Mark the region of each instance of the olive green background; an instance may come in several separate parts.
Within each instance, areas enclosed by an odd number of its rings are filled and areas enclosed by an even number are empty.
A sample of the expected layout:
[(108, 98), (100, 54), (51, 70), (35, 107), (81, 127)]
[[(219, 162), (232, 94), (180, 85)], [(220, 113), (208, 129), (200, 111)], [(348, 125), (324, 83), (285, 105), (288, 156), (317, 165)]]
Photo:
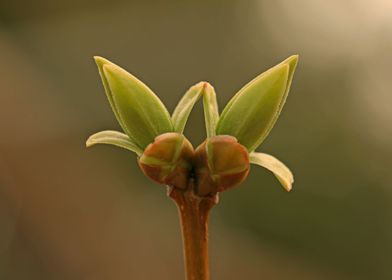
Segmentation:
[[(183, 93), (196, 82), (206, 80), (215, 86), (221, 109), (236, 91), (258, 74), (292, 54), (300, 54), (300, 60), (287, 103), (275, 128), (259, 150), (275, 155), (289, 166), (295, 174), (294, 190), (287, 194), (269, 172), (255, 166), (246, 182), (241, 187), (220, 195), (220, 203), (212, 212), (210, 228), (212, 279), (289, 279), (293, 280), (334, 279), (341, 280), (392, 279), (392, 109), (391, 73), (392, 61), (392, 4), (389, 0), (358, 1), (312, 1), (308, 0), (246, 1), (94, 1), (59, 0), (2, 1), (0, 8), (0, 279), (22, 280), (183, 279), (181, 241), (176, 207), (165, 195), (165, 188), (149, 181), (138, 168), (134, 154), (111, 146), (99, 146), (86, 150), (84, 143), (89, 134), (105, 129), (119, 129), (106, 99), (92, 56), (101, 55), (119, 64), (148, 84), (172, 111)], [(185, 132), (196, 146), (205, 138), (202, 108), (199, 103), (192, 114)]]

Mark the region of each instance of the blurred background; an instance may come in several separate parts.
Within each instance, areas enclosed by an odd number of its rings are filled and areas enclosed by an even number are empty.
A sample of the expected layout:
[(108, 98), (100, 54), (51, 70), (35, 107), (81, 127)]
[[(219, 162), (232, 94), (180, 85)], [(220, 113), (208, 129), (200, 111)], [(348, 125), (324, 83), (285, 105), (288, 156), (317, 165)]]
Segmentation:
[[(101, 55), (124, 67), (151, 87), (172, 111), (184, 92), (194, 83), (205, 80), (215, 85), (221, 109), (236, 91), (258, 74), (292, 54), (300, 54), (300, 62), (286, 106), (275, 128), (259, 150), (275, 155), (293, 170), (296, 179), (292, 193), (286, 193), (275, 178), (266, 170), (254, 166), (248, 179), (241, 187), (221, 195), (219, 206), (213, 209), (210, 226), (212, 279), (339, 279), (392, 279), (392, 93), (391, 89), (392, 45), (392, 2), (387, 0), (357, 1), (284, 0), (214, 1), (83, 1), (69, 0), (1, 1), (0, 11), (0, 279), (22, 280), (183, 279), (182, 249), (176, 206), (166, 196), (166, 190), (143, 176), (132, 153), (110, 146), (99, 146), (86, 150), (84, 141), (92, 133), (106, 129), (119, 129), (105, 96), (92, 55)], [(198, 104), (191, 116), (185, 133), (197, 146), (205, 136), (202, 109)]]

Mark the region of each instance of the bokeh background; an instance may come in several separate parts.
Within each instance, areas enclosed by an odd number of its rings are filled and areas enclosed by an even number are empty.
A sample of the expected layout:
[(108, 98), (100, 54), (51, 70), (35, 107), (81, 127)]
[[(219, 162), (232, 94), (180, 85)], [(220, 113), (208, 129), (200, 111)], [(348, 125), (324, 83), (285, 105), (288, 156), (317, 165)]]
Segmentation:
[[(8, 1), (0, 0), (0, 280), (18, 280), (183, 279), (181, 241), (176, 207), (166, 196), (164, 187), (151, 183), (138, 169), (134, 155), (111, 146), (98, 146), (88, 150), (83, 146), (88, 135), (102, 129), (119, 129), (105, 96), (92, 56), (101, 55), (121, 65), (149, 85), (172, 111), (183, 93), (197, 81), (206, 80), (215, 85), (221, 109), (239, 88), (258, 74), (292, 54), (300, 54), (300, 62), (285, 109), (270, 136), (260, 149), (281, 158), (294, 171), (296, 178), (293, 193), (286, 193), (270, 173), (254, 166), (250, 176), (241, 187), (221, 195), (220, 205), (212, 211), (210, 231), (212, 279), (335, 279), (339, 280), (392, 279), (392, 85), (391, 78), (392, 56), (392, 2), (388, 0), (323, 1), (317, 0), (182, 1), (60, 0)], [(198, 104), (191, 116), (185, 134), (197, 145), (205, 138), (202, 108)]]

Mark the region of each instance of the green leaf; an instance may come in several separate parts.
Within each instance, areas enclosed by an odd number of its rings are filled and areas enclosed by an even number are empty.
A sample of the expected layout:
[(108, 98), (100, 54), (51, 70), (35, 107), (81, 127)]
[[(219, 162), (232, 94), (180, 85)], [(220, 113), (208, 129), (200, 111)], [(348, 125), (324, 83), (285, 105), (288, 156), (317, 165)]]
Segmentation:
[(103, 72), (109, 86), (113, 98), (114, 106), (124, 126), (124, 130), (128, 135), (139, 147), (143, 149), (149, 144), (153, 142), (155, 137), (166, 132), (172, 132), (173, 129), (169, 113), (158, 97), (143, 83), (135, 77), (123, 69), (113, 64), (103, 64)]
[(271, 68), (256, 77), (243, 87), (229, 102), (226, 106), (224, 110), (224, 111), (229, 109), (239, 95), (239, 93), (259, 79), (263, 76), (268, 74), (272, 71), (277, 67), (283, 64), (287, 64), (289, 65), (289, 69), (288, 80), (285, 95), (287, 96), (288, 93), (291, 86), (292, 81), (295, 70), (298, 63), (299, 56), (297, 55), (293, 55)]
[(173, 113), (171, 118), (175, 132), (183, 133), (186, 123), (191, 112), (195, 104), (200, 98), (203, 92), (204, 84), (206, 82), (200, 82), (193, 86), (186, 92), (177, 105)]
[(216, 124), (217, 124), (219, 117), (218, 107), (216, 98), (216, 94), (214, 88), (207, 82), (200, 82), (193, 86), (187, 91), (179, 102), (174, 111), (172, 115), (172, 122), (174, 127), (174, 131), (182, 134), (191, 111), (198, 100), (203, 96), (203, 103), (207, 137), (211, 137), (215, 135)]
[(280, 161), (274, 157), (268, 154), (263, 153), (259, 153), (251, 152), (250, 155), (250, 163), (258, 165), (263, 167), (267, 169), (273, 173), (282, 185), (287, 191), (291, 191), (294, 180), (293, 175), (289, 168)]
[(137, 144), (132, 141), (126, 134), (116, 131), (106, 130), (108, 131), (102, 131), (94, 134), (89, 137), (86, 142), (86, 147), (90, 147), (96, 144), (108, 144), (120, 147), (126, 149), (136, 153), (139, 157), (143, 152), (143, 150), (138, 147)]
[(289, 72), (289, 65), (285, 63), (273, 68), (262, 74), (242, 88), (233, 98), (228, 104), (222, 113), (217, 126), (217, 135), (231, 135), (237, 138), (239, 142), (243, 145), (250, 151), (254, 151), (262, 142), (266, 137), (274, 124), (280, 111), (286, 90)]
[(214, 89), (209, 83), (205, 83), (204, 87), (203, 96), (203, 105), (204, 111), (205, 121), (207, 136), (208, 138), (212, 137), (216, 135), (216, 126), (218, 122), (219, 118), (219, 114), (218, 107), (215, 90)]

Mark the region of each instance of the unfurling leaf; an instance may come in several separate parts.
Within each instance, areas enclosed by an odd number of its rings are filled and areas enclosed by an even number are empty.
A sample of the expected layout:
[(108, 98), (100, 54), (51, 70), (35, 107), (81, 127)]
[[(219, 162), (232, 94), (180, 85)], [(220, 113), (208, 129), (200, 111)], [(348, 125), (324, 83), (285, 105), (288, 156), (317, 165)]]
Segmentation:
[(217, 135), (231, 135), (237, 138), (239, 142), (247, 148), (251, 152), (255, 150), (264, 140), (267, 136), (275, 123), (281, 111), (286, 99), (297, 62), (299, 56), (292, 56), (281, 63), (263, 73), (244, 86), (229, 102), (222, 113), (216, 129)]
[(102, 131), (94, 134), (89, 137), (86, 142), (86, 147), (90, 147), (97, 144), (108, 144), (120, 147), (131, 151), (136, 153), (139, 156), (144, 152), (134, 143), (132, 139), (129, 138), (126, 134), (116, 131), (106, 130), (108, 131)]
[(173, 113), (171, 118), (175, 132), (183, 133), (186, 123), (191, 112), (195, 104), (200, 98), (203, 93), (204, 83), (206, 82), (200, 82), (193, 86), (186, 92), (177, 105)]
[(254, 153), (250, 153), (250, 163), (258, 165), (263, 167), (267, 169), (273, 173), (287, 191), (291, 191), (294, 180), (293, 175), (289, 168), (280, 161), (274, 157), (268, 154), (262, 153), (258, 153), (252, 152)]
[(218, 122), (219, 118), (218, 104), (217, 103), (216, 94), (214, 89), (209, 83), (205, 83), (204, 85), (203, 98), (203, 105), (204, 111), (205, 121), (207, 136), (208, 138), (212, 137), (216, 135), (216, 126)]
[(203, 103), (207, 137), (211, 137), (215, 135), (216, 124), (217, 124), (219, 117), (218, 107), (217, 105), (216, 94), (213, 87), (207, 82), (199, 82), (199, 83), (191, 87), (184, 95), (179, 102), (174, 111), (171, 118), (173, 123), (174, 131), (179, 133), (183, 133), (185, 126), (192, 109), (198, 100), (203, 96)]
[(102, 66), (104, 79), (109, 87), (115, 113), (117, 113), (123, 128), (130, 138), (143, 150), (149, 144), (153, 142), (155, 137), (164, 133), (173, 131), (172, 125), (168, 111), (158, 97), (143, 83), (126, 71), (118, 66), (111, 63), (107, 63)]
[[(286, 100), (299, 57), (295, 55), (288, 58), (255, 78), (238, 91), (225, 107), (220, 117), (214, 88), (207, 82), (201, 82), (191, 87), (180, 100), (171, 117), (162, 102), (145, 84), (123, 69), (102, 57), (94, 57), (99, 70), (108, 100), (117, 119), (126, 134), (115, 131), (102, 131), (90, 136), (86, 143), (87, 147), (97, 144), (109, 144), (124, 148), (134, 152), (138, 155), (138, 162), (145, 175), (157, 182), (185, 190), (192, 185), (196, 194), (202, 197), (218, 193), (239, 185), (248, 175), (251, 163), (264, 167), (274, 174), (286, 190), (291, 190), (294, 179), (289, 169), (281, 162), (272, 156), (254, 151), (265, 139), (274, 125)], [(195, 151), (183, 134), (187, 120), (195, 104), (202, 96), (207, 138)]]

